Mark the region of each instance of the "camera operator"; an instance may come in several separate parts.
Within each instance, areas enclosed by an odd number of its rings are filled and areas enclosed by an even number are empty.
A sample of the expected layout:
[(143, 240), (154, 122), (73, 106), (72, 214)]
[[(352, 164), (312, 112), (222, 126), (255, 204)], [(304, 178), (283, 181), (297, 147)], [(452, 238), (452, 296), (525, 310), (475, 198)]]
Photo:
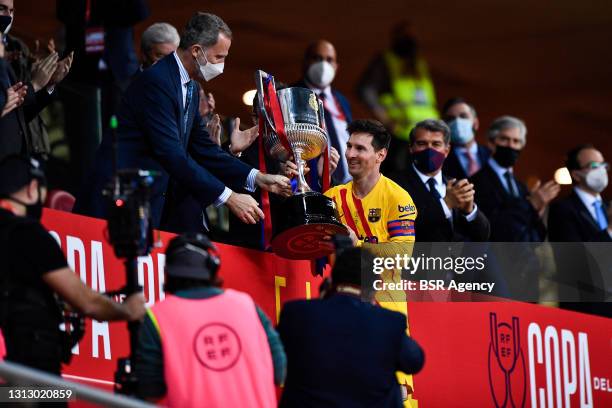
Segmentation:
[(166, 298), (149, 309), (140, 330), (139, 346), (136, 351), (136, 377), (138, 381), (138, 396), (157, 403), (165, 398), (164, 405), (171, 407), (276, 407), (275, 385), (284, 382), (286, 367), (286, 357), (279, 337), (268, 318), (248, 294), (230, 289), (222, 290), (217, 275), (220, 263), (215, 247), (204, 234), (190, 233), (173, 238), (166, 251)]
[(60, 324), (64, 322), (59, 299), (66, 302), (74, 311), (101, 321), (112, 320), (139, 320), (145, 315), (144, 297), (140, 294), (130, 296), (121, 304), (88, 288), (68, 266), (65, 258), (58, 244), (39, 222), (46, 193), (45, 175), (35, 160), (11, 155), (0, 162), (0, 260), (0, 322), (6, 343), (8, 360), (59, 375), (61, 371), (61, 363), (69, 360), (70, 350), (76, 341), (60, 330)]

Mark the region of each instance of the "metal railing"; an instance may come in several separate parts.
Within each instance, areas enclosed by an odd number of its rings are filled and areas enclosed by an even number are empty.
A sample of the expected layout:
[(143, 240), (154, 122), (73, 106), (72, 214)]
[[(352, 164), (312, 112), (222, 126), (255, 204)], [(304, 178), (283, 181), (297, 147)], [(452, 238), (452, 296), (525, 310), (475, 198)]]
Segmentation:
[(74, 394), (77, 400), (82, 400), (108, 407), (133, 408), (150, 408), (155, 406), (143, 401), (133, 398), (106, 392), (96, 388), (65, 380), (60, 377), (56, 376), (19, 364), (4, 361), (0, 363), (0, 378), (9, 383), (3, 386), (20, 387), (25, 387), (34, 384), (39, 387), (43, 386), (67, 390), (71, 390)]

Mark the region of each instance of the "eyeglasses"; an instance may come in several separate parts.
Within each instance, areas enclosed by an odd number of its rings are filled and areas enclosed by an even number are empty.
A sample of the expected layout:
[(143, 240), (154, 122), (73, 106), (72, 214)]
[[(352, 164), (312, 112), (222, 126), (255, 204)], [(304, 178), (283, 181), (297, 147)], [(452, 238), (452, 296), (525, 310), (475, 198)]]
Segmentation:
[(596, 169), (602, 167), (606, 169), (607, 170), (609, 170), (609, 163), (605, 162), (599, 162), (591, 161), (593, 162), (589, 162), (586, 166), (582, 167), (585, 169)]

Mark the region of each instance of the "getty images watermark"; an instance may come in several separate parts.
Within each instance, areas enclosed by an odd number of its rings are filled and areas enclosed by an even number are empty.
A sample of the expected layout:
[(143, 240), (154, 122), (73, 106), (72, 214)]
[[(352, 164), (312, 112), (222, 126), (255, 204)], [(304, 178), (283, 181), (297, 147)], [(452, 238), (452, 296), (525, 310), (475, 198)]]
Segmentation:
[[(486, 267), (487, 253), (480, 256), (427, 256), (423, 254), (416, 256), (405, 254), (395, 254), (394, 256), (374, 257), (372, 267), (372, 273), (376, 276), (371, 282), (372, 289), (376, 291), (425, 291), (432, 290), (436, 291), (453, 290), (462, 293), (467, 291), (493, 294), (496, 282), (473, 281), (478, 279)], [(424, 275), (428, 278), (417, 278)]]
[(456, 301), (490, 301), (507, 299), (530, 302), (612, 302), (612, 243), (556, 243), (494, 242), (461, 242), (439, 243), (434, 242), (363, 244), (367, 257), (362, 257), (361, 270), (362, 290), (367, 298), (373, 290), (378, 297), (402, 298), (402, 293), (411, 294), (411, 299), (428, 301), (434, 296), (436, 300), (447, 301), (442, 292), (451, 296), (447, 300)]

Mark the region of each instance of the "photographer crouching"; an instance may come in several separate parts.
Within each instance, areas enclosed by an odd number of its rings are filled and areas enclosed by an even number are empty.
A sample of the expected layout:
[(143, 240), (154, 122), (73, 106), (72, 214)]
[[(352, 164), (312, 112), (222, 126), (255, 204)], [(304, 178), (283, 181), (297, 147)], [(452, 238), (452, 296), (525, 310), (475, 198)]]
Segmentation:
[[(25, 365), (57, 375), (61, 374), (61, 363), (69, 361), (71, 348), (79, 340), (59, 329), (64, 320), (62, 301), (68, 304), (73, 311), (100, 321), (123, 320), (133, 321), (141, 319), (145, 313), (144, 297), (140, 293), (127, 297), (124, 303), (118, 303), (88, 288), (68, 266), (66, 259), (57, 243), (40, 222), (46, 191), (45, 176), (37, 161), (12, 155), (0, 161), (0, 326), (6, 342), (7, 360)], [(78, 335), (78, 323), (72, 326)]]

